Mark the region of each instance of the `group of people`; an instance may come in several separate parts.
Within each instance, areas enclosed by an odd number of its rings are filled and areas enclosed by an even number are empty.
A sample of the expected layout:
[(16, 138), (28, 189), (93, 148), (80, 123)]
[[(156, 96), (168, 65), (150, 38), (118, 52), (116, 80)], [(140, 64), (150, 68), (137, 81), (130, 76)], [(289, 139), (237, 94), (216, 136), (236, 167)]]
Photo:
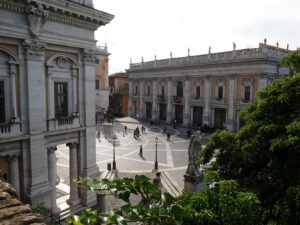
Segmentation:
[[(133, 134), (134, 134), (134, 138), (137, 139), (140, 137), (140, 130), (138, 126), (134, 131)], [(144, 135), (146, 130), (146, 129), (143, 125), (141, 128), (141, 131)]]

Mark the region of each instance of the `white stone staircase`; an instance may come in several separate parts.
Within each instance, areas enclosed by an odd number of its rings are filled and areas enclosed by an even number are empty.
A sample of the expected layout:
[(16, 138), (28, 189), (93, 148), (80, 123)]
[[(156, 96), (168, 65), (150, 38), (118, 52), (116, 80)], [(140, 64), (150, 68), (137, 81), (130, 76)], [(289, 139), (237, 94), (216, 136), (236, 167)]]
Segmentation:
[(161, 174), (161, 180), (163, 188), (165, 188), (168, 193), (175, 197), (181, 196), (183, 192), (179, 185), (176, 182), (168, 173), (167, 171), (162, 171)]

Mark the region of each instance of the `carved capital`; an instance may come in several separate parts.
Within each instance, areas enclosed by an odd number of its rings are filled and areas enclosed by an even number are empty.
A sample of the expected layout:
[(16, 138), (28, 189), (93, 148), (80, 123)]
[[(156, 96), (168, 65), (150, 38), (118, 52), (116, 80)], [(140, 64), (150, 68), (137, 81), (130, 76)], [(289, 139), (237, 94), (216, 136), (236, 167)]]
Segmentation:
[(11, 76), (15, 76), (17, 71), (16, 66), (15, 64), (10, 64), (10, 71), (9, 72)]
[(47, 70), (47, 74), (50, 78), (53, 74), (53, 67), (48, 67)]
[(25, 51), (27, 60), (28, 59), (37, 59), (41, 60), (41, 59), (44, 55), (45, 47), (46, 49), (46, 44), (35, 40), (33, 41), (25, 40), (23, 44)]
[(76, 150), (77, 148), (78, 142), (70, 142), (72, 143), (67, 143), (67, 145), (70, 149), (71, 150)]
[(41, 31), (41, 29), (45, 22), (49, 14), (49, 11), (45, 9), (48, 8), (40, 3), (29, 2), (27, 7), (26, 9), (27, 15), (28, 13), (29, 28), (30, 34), (35, 38), (39, 36)]
[(47, 148), (48, 152), (48, 154), (50, 154), (54, 153), (57, 149), (57, 147), (56, 146), (52, 146)]
[(84, 49), (82, 53), (83, 57), (84, 64), (87, 65), (95, 65), (95, 60), (96, 58), (95, 51), (90, 49)]
[(73, 77), (77, 77), (78, 76), (78, 72), (76, 68), (72, 68), (72, 75)]

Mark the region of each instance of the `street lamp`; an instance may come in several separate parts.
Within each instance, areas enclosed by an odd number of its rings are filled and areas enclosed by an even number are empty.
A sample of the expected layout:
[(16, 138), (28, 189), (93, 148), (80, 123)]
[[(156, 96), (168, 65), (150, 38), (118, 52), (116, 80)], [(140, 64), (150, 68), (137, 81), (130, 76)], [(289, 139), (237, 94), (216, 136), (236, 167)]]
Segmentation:
[(157, 146), (158, 138), (157, 137), (155, 138), (156, 146), (155, 158), (154, 171), (155, 171), (159, 170), (158, 169), (157, 153)]
[(116, 170), (116, 166), (115, 155), (115, 142), (117, 138), (117, 137), (115, 134), (112, 139), (113, 141), (113, 170)]

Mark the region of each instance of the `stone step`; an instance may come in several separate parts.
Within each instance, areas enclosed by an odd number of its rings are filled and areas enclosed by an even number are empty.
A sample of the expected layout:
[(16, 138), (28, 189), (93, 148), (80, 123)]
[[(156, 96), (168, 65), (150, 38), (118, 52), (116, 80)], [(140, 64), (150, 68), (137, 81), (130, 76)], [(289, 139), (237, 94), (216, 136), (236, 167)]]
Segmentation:
[(161, 179), (163, 187), (167, 190), (167, 192), (173, 196), (173, 197), (177, 197), (181, 195), (182, 195), (182, 190), (173, 178), (165, 171), (161, 172)]

